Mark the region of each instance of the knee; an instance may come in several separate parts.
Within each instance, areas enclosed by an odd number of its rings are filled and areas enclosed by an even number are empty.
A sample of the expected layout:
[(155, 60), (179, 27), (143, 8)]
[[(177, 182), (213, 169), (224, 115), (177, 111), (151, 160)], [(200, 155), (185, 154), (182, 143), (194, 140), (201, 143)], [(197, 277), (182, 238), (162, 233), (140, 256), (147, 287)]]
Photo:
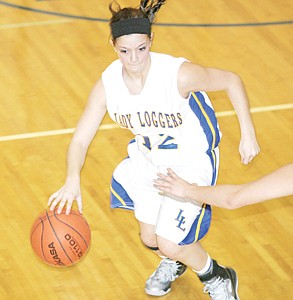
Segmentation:
[(156, 235), (155, 234), (147, 233), (140, 233), (140, 237), (141, 241), (146, 247), (151, 248), (155, 248), (159, 247), (157, 245)]
[(158, 246), (162, 254), (167, 257), (174, 260), (180, 260), (180, 254), (182, 249), (181, 249), (182, 247), (170, 241), (158, 237), (157, 242), (158, 242)]

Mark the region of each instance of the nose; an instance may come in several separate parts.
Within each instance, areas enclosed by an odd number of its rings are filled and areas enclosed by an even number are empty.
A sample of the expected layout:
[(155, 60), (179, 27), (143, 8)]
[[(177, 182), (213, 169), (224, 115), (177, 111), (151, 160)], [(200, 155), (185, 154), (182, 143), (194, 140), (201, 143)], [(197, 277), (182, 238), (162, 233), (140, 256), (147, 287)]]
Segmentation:
[(131, 54), (130, 59), (132, 63), (134, 63), (138, 61), (138, 53), (137, 55), (136, 51), (132, 51)]

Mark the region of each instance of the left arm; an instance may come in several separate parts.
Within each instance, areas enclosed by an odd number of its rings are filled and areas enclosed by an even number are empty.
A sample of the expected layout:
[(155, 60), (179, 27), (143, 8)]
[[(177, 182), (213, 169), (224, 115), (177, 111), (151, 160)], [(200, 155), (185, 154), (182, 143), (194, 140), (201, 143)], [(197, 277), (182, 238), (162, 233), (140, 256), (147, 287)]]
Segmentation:
[(260, 149), (256, 137), (254, 127), (250, 113), (248, 97), (242, 81), (239, 76), (234, 73), (228, 71), (212, 68), (207, 68), (188, 62), (182, 64), (179, 70), (178, 77), (178, 86), (181, 96), (186, 98), (191, 91), (214, 91), (225, 90), (235, 110), (239, 121), (241, 133), (241, 139), (239, 149), (242, 163), (247, 164), (259, 153)]

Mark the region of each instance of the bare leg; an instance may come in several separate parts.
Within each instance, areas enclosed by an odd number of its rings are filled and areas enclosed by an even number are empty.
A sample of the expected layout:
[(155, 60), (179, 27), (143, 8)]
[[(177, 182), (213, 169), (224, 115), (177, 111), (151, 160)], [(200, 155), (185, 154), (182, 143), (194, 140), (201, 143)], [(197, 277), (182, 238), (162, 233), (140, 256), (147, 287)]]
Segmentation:
[(219, 295), (224, 299), (239, 299), (237, 292), (238, 284), (237, 274), (232, 268), (228, 268), (218, 265), (216, 261), (210, 259), (210, 258), (199, 242), (194, 243), (187, 245), (180, 246), (155, 234), (155, 226), (143, 223), (140, 223), (141, 235), (142, 242), (149, 248), (160, 249), (155, 251), (158, 255), (168, 257), (163, 259), (157, 269), (149, 278), (146, 283), (145, 292), (150, 295), (157, 296), (162, 296), (171, 291), (171, 284), (175, 279), (183, 274), (186, 268), (186, 264), (188, 266), (198, 273), (198, 277), (205, 285), (204, 291), (210, 295), (211, 299), (218, 299)]
[(207, 261), (208, 256), (206, 251), (202, 247), (200, 243), (198, 242), (188, 245), (180, 246), (161, 237), (155, 235), (155, 227), (156, 226), (140, 222), (139, 221), (140, 229), (140, 234), (142, 242), (148, 247), (153, 247), (151, 248), (159, 247), (160, 250), (154, 251), (157, 255), (161, 256), (165, 256), (174, 260), (179, 261), (185, 264), (195, 270), (201, 270), (205, 265)]
[[(140, 235), (142, 243), (147, 247), (152, 248), (157, 248), (158, 246), (157, 241), (157, 237), (155, 233), (155, 226), (141, 222), (139, 222), (140, 230)], [(154, 250), (154, 251), (157, 255), (161, 256), (163, 255), (160, 250)]]
[(203, 269), (207, 262), (208, 256), (207, 252), (203, 248), (199, 242), (194, 243), (187, 245), (180, 246), (163, 238), (158, 236), (157, 238), (157, 242), (161, 252), (166, 256), (176, 261), (176, 260), (181, 262), (185, 264), (194, 270), (198, 271)]

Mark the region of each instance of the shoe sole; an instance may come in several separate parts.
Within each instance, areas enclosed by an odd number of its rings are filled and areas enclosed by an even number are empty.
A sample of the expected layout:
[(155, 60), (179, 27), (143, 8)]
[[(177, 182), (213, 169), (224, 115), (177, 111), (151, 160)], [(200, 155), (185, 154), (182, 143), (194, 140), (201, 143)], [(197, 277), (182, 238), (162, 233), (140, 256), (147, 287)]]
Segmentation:
[(145, 289), (145, 293), (148, 295), (153, 296), (157, 296), (157, 297), (166, 295), (167, 294), (171, 291), (171, 286), (168, 290), (164, 291), (153, 291)]

